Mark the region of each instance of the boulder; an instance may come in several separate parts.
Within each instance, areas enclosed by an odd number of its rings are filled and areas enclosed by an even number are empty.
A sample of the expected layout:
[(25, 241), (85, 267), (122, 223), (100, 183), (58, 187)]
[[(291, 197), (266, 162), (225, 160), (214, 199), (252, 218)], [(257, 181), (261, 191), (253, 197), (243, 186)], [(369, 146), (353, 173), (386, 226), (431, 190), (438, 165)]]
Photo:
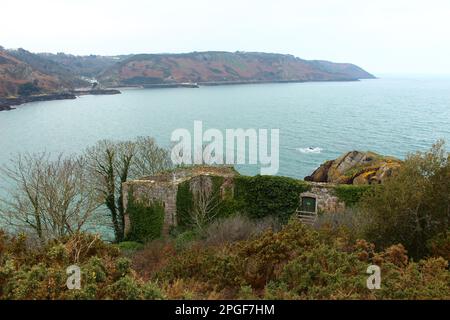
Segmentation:
[(306, 181), (335, 183), (340, 184), (377, 184), (382, 183), (388, 178), (395, 174), (401, 165), (402, 161), (396, 158), (387, 156), (382, 156), (373, 152), (350, 151), (333, 160), (326, 161), (309, 176), (305, 177)]

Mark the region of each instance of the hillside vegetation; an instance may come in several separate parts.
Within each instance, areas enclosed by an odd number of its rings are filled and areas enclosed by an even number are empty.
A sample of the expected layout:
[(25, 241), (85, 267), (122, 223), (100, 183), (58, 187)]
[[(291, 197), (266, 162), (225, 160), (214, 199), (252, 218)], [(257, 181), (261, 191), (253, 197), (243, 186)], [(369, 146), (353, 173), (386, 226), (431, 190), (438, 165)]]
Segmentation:
[(308, 61), (289, 55), (247, 52), (195, 52), (184, 54), (146, 54), (136, 55), (122, 61), (104, 71), (99, 77), (101, 82), (110, 85), (132, 85), (193, 82), (200, 83), (262, 82), (297, 81), (335, 81), (365, 79), (374, 77), (355, 65), (345, 63), (341, 64), (322, 61)]
[(29, 63), (23, 61), (12, 55), (8, 52), (0, 48), (0, 97), (13, 96), (17, 95), (19, 92), (20, 86), (30, 83), (34, 85), (43, 91), (55, 91), (61, 88), (62, 85), (58, 77), (55, 75), (44, 72), (32, 67)]
[(346, 63), (335, 63), (324, 61), (309, 61), (300, 59), (290, 55), (264, 53), (228, 52), (198, 52), (182, 54), (148, 54), (109, 56), (90, 55), (86, 56), (78, 56), (61, 53), (56, 54), (44, 53), (35, 54), (23, 49), (7, 50), (0, 47), (0, 98), (21, 95), (20, 85), (33, 85), (37, 88), (32, 94), (43, 93), (56, 93), (77, 88), (90, 86), (88, 79), (97, 79), (101, 85), (108, 87), (123, 86), (162, 85), (188, 83), (212, 84), (235, 83), (307, 81), (337, 81), (373, 78), (371, 74), (354, 65)]

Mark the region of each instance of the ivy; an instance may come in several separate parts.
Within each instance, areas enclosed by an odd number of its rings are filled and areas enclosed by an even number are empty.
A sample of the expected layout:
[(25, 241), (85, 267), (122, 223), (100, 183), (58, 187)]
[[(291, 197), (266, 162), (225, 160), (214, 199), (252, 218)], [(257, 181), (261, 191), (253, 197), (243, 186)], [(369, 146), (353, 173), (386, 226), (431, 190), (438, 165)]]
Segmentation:
[(338, 185), (334, 187), (334, 194), (337, 196), (339, 200), (343, 202), (348, 206), (350, 207), (355, 205), (359, 202), (362, 197), (371, 187), (370, 185)]
[(177, 224), (181, 227), (186, 227), (189, 223), (189, 214), (193, 208), (193, 196), (190, 190), (190, 185), (189, 181), (184, 181), (178, 185), (178, 188), (176, 197), (177, 219)]
[(127, 236), (127, 240), (130, 241), (146, 242), (160, 237), (161, 235), (164, 222), (164, 207), (162, 203), (155, 201), (149, 204), (134, 200), (132, 193), (130, 191), (127, 210), (130, 221), (130, 230)]
[[(211, 206), (215, 208), (210, 214), (216, 218), (227, 216), (235, 212), (235, 202), (233, 199), (232, 188), (226, 188), (222, 194), (221, 188), (224, 183), (224, 177), (218, 176), (208, 176), (208, 178), (212, 179), (212, 195), (217, 203)], [(179, 184), (178, 186), (176, 202), (177, 212), (177, 218), (178, 226), (185, 228), (190, 226), (191, 222), (190, 215), (194, 207), (194, 201), (192, 192), (190, 186), (192, 180), (188, 180)]]
[(266, 176), (258, 175), (253, 177), (245, 176), (239, 176), (235, 178), (235, 200), (239, 203), (242, 210), (252, 218), (260, 218), (271, 215), (276, 216), (285, 221), (293, 214), (298, 206), (300, 193), (310, 190), (309, 185), (303, 181), (291, 178), (278, 176)]

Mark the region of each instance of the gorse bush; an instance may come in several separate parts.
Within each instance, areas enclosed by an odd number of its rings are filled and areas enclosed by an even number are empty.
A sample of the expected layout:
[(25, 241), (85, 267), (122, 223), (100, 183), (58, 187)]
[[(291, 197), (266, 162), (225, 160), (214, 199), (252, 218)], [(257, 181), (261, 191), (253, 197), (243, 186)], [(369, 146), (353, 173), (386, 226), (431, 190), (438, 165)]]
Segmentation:
[[(48, 242), (45, 246), (32, 248), (26, 245), (26, 240), (25, 236), (7, 237), (4, 233), (0, 233), (0, 299), (142, 299), (150, 297), (157, 298), (161, 297), (161, 293), (156, 292), (155, 288), (139, 280), (131, 268), (131, 263), (128, 259), (121, 257), (118, 248), (112, 245), (106, 244), (96, 236), (81, 234), (77, 234), (63, 239)], [(66, 285), (67, 277), (66, 268), (74, 264), (80, 267), (81, 273), (81, 290), (69, 290)]]
[[(12, 238), (2, 234), (0, 238), (0, 298), (5, 299), (260, 299), (450, 299), (450, 274), (447, 261), (441, 257), (434, 257), (414, 262), (408, 258), (406, 249), (401, 245), (392, 246), (377, 252), (374, 245), (364, 240), (355, 241), (343, 231), (321, 229), (316, 231), (293, 219), (278, 232), (269, 230), (246, 240), (220, 245), (210, 246), (196, 240), (190, 245), (177, 251), (171, 241), (158, 240), (151, 242), (134, 254), (132, 262), (121, 255), (117, 246), (104, 243), (96, 237), (80, 234), (58, 241), (53, 241), (45, 246), (32, 248), (26, 245), (26, 238), (22, 236)], [(79, 265), (82, 274), (80, 290), (68, 290), (66, 286), (66, 267), (72, 264)], [(373, 264), (380, 266), (382, 274), (381, 290), (370, 290), (366, 288), (367, 267)]]
[[(315, 231), (294, 220), (278, 232), (268, 231), (253, 239), (238, 242), (214, 249), (203, 246), (193, 246), (170, 258), (162, 269), (153, 275), (156, 280), (203, 283), (202, 292), (196, 292), (197, 296), (211, 295), (211, 291), (223, 298), (252, 297), (256, 298), (287, 299), (388, 299), (394, 298), (409, 299), (450, 298), (448, 262), (442, 258), (430, 258), (416, 263), (409, 260), (403, 245), (392, 246), (381, 252), (376, 252), (374, 245), (363, 240), (355, 241), (342, 230), (340, 236), (324, 234), (326, 230)], [(382, 272), (382, 290), (370, 290), (366, 288), (367, 267), (372, 264), (380, 265)]]

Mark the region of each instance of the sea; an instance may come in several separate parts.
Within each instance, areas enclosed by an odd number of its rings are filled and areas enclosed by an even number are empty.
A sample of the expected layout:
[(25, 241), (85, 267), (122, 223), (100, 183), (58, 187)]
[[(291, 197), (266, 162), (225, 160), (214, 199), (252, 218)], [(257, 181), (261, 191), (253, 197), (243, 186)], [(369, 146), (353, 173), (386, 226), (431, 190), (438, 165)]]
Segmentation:
[[(138, 136), (150, 136), (155, 138), (160, 146), (172, 148), (171, 136), (175, 129), (186, 129), (194, 135), (194, 121), (202, 121), (203, 130), (217, 129), (224, 133), (228, 129), (279, 129), (279, 168), (277, 174), (302, 179), (326, 160), (333, 159), (350, 150), (371, 151), (404, 159), (409, 153), (428, 150), (438, 139), (445, 139), (450, 145), (450, 76), (402, 75), (383, 75), (376, 79), (347, 82), (316, 82), (205, 86), (198, 88), (122, 89), (120, 95), (83, 96), (73, 100), (38, 102), (21, 105), (14, 110), (0, 113), (0, 167), (6, 166), (17, 153), (37, 153), (45, 151), (54, 154), (78, 154), (101, 139), (122, 140), (133, 139)], [(254, 175), (261, 172), (258, 164), (245, 164), (235, 166), (243, 174)]]

